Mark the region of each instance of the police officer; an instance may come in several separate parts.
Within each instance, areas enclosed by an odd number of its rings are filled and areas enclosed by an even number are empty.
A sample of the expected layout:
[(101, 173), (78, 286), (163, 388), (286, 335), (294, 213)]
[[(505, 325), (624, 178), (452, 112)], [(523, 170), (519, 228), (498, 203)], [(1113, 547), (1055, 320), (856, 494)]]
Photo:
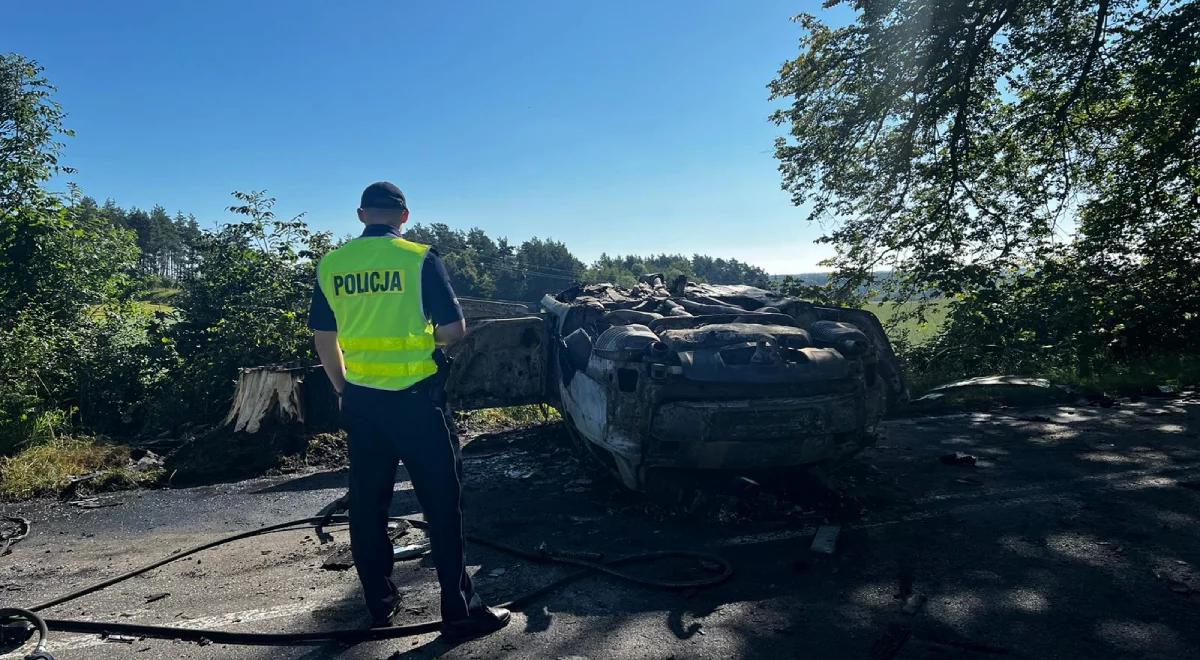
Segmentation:
[(353, 557), (374, 627), (389, 625), (401, 598), (391, 578), (393, 557), (386, 526), (398, 461), (403, 461), (429, 527), (428, 531), (440, 586), (443, 635), (468, 638), (503, 628), (510, 619), (509, 611), (485, 606), (475, 592), (465, 564), (461, 501), (462, 463), (439, 369), (445, 362), (441, 348), (463, 337), (467, 328), (441, 259), (428, 247), (401, 238), (401, 228), (410, 216), (404, 195), (394, 184), (380, 181), (365, 188), (357, 215), (366, 226), (362, 235), (326, 255), (319, 263), (310, 316), (318, 354), (340, 401), (350, 452), (349, 522)]

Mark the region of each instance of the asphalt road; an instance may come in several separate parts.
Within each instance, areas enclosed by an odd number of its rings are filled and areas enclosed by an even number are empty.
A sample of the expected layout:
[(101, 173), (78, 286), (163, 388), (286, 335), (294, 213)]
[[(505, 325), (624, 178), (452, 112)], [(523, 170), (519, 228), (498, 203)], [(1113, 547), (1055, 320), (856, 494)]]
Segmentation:
[[(833, 478), (833, 494), (792, 479), (736, 495), (687, 496), (671, 505), (648, 503), (575, 459), (556, 427), (480, 437), (467, 446), (467, 529), (521, 546), (597, 551), (612, 556), (641, 550), (687, 548), (718, 552), (734, 563), (735, 577), (721, 586), (693, 592), (654, 591), (601, 577), (586, 577), (548, 595), (515, 615), (513, 625), (493, 636), (453, 646), (432, 635), (345, 646), (269, 648), (52, 634), (51, 651), (61, 660), (84, 658), (529, 658), (933, 658), (988, 657), (1049, 658), (1200, 658), (1200, 398), (1130, 401), (1109, 409), (1081, 406), (893, 420), (877, 446)], [(33, 533), (0, 562), (0, 590), (4, 604), (32, 604), (223, 534), (311, 514), (342, 493), (346, 473), (335, 470), (198, 488), (122, 493), (104, 497), (109, 506), (90, 510), (47, 500), (3, 508), (33, 521)], [(319, 565), (339, 547), (319, 544), (311, 532), (285, 532), (224, 546), (50, 610), (50, 616), (259, 631), (298, 631), (365, 625), (354, 573), (322, 570)], [(467, 552), (480, 591), (494, 602), (541, 584), (564, 570), (531, 564), (477, 546)], [(436, 617), (436, 582), (427, 559), (397, 563), (409, 623)], [(842, 526), (834, 556), (817, 555), (808, 550), (816, 526), (828, 522)], [(418, 512), (402, 470), (392, 511), (400, 516)], [(939, 459), (956, 451), (976, 458), (975, 466), (949, 465)], [(638, 569), (667, 576), (691, 569), (666, 564)]]

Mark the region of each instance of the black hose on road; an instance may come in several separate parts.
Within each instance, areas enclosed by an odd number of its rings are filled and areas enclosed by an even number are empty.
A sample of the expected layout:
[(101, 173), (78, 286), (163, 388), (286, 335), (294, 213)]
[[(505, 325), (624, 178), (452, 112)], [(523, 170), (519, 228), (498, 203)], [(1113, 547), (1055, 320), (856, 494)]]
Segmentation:
[[(231, 535), (190, 548), (133, 570), (22, 610), (0, 610), (0, 620), (14, 617), (4, 612), (27, 612), (34, 618), (18, 615), (38, 624), (43, 632), (42, 645), (45, 640), (45, 629), (65, 632), (122, 635), (241, 645), (306, 645), (333, 642), (352, 643), (425, 634), (440, 630), (440, 620), (414, 624), (366, 629), (339, 629), (299, 633), (263, 633), (177, 627), (131, 623), (42, 618), (35, 613), (95, 592), (199, 552), (236, 541), (273, 532), (310, 527), (321, 529), (327, 524), (347, 524), (346, 515), (327, 515), (297, 519)], [(538, 563), (553, 563), (577, 566), (581, 569), (511, 599), (499, 606), (520, 610), (523, 605), (561, 585), (593, 573), (601, 573), (643, 586), (662, 589), (683, 589), (713, 586), (727, 580), (733, 573), (730, 563), (718, 555), (700, 552), (671, 550), (636, 553), (605, 561), (590, 561), (551, 552), (533, 552), (485, 538), (468, 535), (468, 541)], [(716, 565), (712, 575), (689, 580), (661, 580), (643, 577), (618, 570), (618, 566), (653, 561), (668, 558), (693, 559), (703, 566)], [(427, 523), (420, 519), (392, 516), (391, 521), (405, 521), (419, 528), (427, 528)]]
[[(24, 656), (24, 660), (55, 660), (45, 649), (49, 636), (47, 624), (40, 616), (33, 612), (22, 608), (6, 607), (0, 609), (0, 621), (16, 619), (22, 619), (32, 624), (39, 637), (34, 650), (29, 654)], [(28, 530), (28, 524), (25, 529)]]

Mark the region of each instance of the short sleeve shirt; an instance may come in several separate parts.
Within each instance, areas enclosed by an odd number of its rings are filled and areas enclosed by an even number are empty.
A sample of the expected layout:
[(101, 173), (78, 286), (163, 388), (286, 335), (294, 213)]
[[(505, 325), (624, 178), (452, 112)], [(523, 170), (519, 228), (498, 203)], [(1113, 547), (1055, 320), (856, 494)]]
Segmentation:
[[(464, 318), (460, 305), (453, 291), (445, 266), (437, 252), (431, 248), (427, 253), (421, 271), (422, 300), (425, 316), (435, 325), (446, 325), (454, 323)], [(324, 331), (337, 331), (336, 319), (318, 281), (314, 288), (310, 307), (309, 326), (312, 330)], [(361, 237), (381, 237), (386, 236), (401, 237), (399, 229), (386, 225), (367, 225)]]

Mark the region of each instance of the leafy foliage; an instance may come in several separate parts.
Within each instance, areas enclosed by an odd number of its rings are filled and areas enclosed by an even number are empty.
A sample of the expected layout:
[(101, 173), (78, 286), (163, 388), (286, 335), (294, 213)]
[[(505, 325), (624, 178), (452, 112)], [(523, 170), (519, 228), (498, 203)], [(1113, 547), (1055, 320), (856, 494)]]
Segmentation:
[(42, 76), (43, 70), (37, 63), (15, 54), (0, 54), (0, 179), (0, 210), (10, 210), (45, 204), (46, 195), (39, 185), (56, 173), (70, 171), (58, 162), (62, 138), (72, 136), (71, 132), (63, 127), (64, 112), (51, 96), (56, 89)]
[(40, 76), (40, 67), (17, 56), (2, 56), (0, 62), (0, 192), (6, 202), (0, 208), (0, 450), (44, 433), (38, 429), (69, 427), (74, 417), (100, 428), (120, 428), (132, 419), (131, 402), (140, 400), (157, 370), (149, 365), (150, 319), (119, 305), (130, 292), (130, 273), (138, 255), (132, 234), (44, 192), (40, 186), (45, 179), (61, 169), (57, 164), (58, 138), (68, 134), (61, 126), (62, 113), (48, 97), (51, 88)]
[(183, 281), (179, 304), (183, 311), (179, 322), (172, 325), (166, 339), (176, 346), (182, 363), (174, 377), (170, 405), (164, 404), (162, 414), (168, 418), (210, 421), (226, 411), (239, 367), (312, 361), (311, 334), (307, 327), (307, 313), (318, 259), (332, 247), (329, 234), (311, 232), (301, 217), (281, 221), (272, 210), (275, 200), (261, 192), (233, 193), (239, 203), (228, 209), (243, 219), (201, 236), (196, 247), (197, 260), (204, 265)]
[(824, 241), (836, 247), (836, 279), (850, 287), (871, 282), (877, 269), (893, 270), (896, 276), (882, 284), (886, 294), (902, 300), (931, 293), (952, 296), (949, 324), (937, 350), (959, 354), (962, 373), (1009, 369), (1028, 372), (1069, 362), (1083, 374), (1100, 365), (1161, 352), (1197, 352), (1196, 318), (1200, 315), (1200, 59), (1200, 4), (1175, 0), (1099, 0), (1072, 2), (1037, 0), (925, 3), (911, 0), (857, 1), (855, 22), (837, 29), (802, 15), (801, 55), (783, 66), (771, 87), (773, 98), (791, 101), (773, 117), (790, 132), (776, 143), (784, 185), (797, 204), (810, 204), (812, 219), (834, 219)]

